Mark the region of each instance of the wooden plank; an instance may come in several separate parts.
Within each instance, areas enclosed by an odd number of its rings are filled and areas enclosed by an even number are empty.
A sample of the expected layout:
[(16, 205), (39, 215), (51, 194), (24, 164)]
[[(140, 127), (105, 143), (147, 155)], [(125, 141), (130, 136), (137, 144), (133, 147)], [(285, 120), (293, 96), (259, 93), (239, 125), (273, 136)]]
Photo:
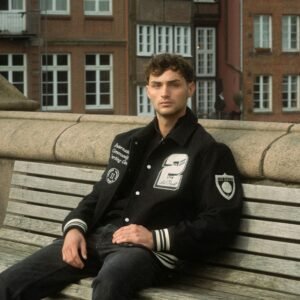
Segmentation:
[(246, 253), (230, 252), (224, 253), (224, 254), (209, 260), (209, 262), (223, 266), (228, 266), (235, 267), (246, 270), (258, 271), (268, 275), (273, 274), (279, 276), (290, 276), (291, 278), (300, 279), (300, 261), (296, 261), (285, 259), (263, 256), (255, 255)]
[(18, 200), (45, 205), (47, 205), (72, 209), (76, 207), (83, 197), (72, 196), (68, 195), (59, 194), (43, 192), (38, 191), (12, 187), (10, 191), (10, 199)]
[(0, 233), (0, 239), (7, 241), (17, 242), (22, 243), (26, 245), (30, 245), (42, 247), (51, 243), (54, 239), (53, 237), (44, 236), (35, 234), (28, 232), (15, 230), (7, 228), (1, 228)]
[(293, 206), (277, 205), (263, 203), (251, 202), (246, 202), (243, 208), (243, 215), (265, 219), (279, 220), (289, 222), (294, 222), (299, 223), (300, 221), (299, 217), (300, 215), (300, 207)]
[(235, 241), (234, 244), (229, 247), (236, 250), (241, 250), (260, 254), (284, 257), (292, 259), (300, 259), (300, 244), (277, 241), (278, 240), (270, 240), (258, 238), (243, 236), (238, 236)]
[(30, 188), (38, 189), (48, 191), (66, 193), (64, 194), (79, 195), (84, 196), (89, 193), (92, 189), (92, 185), (83, 183), (66, 181), (61, 180), (57, 179), (51, 179), (47, 178), (30, 176), (26, 175), (18, 174), (14, 173), (12, 177), (12, 184), (15, 185)]
[(34, 174), (48, 176), (58, 178), (67, 178), (85, 181), (95, 182), (99, 180), (104, 171), (100, 169), (94, 169), (79, 167), (70, 166), (54, 164), (43, 163), (22, 161), (16, 161), (14, 165), (14, 171), (26, 173), (30, 174)]
[(239, 230), (241, 233), (267, 237), (276, 238), (280, 238), (283, 240), (293, 240), (296, 242), (300, 241), (300, 227), (299, 225), (283, 223), (250, 219), (241, 219), (241, 225)]
[(245, 198), (261, 200), (268, 200), (277, 202), (281, 202), (295, 204), (300, 204), (300, 190), (299, 188), (287, 187), (282, 187), (262, 185), (252, 184), (243, 184), (243, 187)]
[(48, 207), (35, 205), (26, 203), (17, 202), (9, 201), (7, 208), (7, 212), (17, 214), (34, 217), (47, 220), (51, 220), (58, 221), (62, 222), (65, 218), (69, 212), (69, 210)]
[(265, 289), (284, 293), (288, 292), (295, 295), (300, 295), (300, 288), (299, 281), (295, 280), (262, 274), (239, 270), (234, 270), (230, 268), (223, 268), (219, 266), (199, 265), (195, 265), (191, 267), (186, 269), (185, 272), (193, 277), (192, 281), (197, 281), (197, 278), (203, 278), (231, 283), (234, 284), (239, 284), (249, 286), (256, 288)]
[(4, 221), (4, 225), (6, 226), (24, 230), (29, 231), (52, 235), (61, 236), (62, 234), (62, 225), (59, 223), (42, 220), (34, 219), (19, 215), (19, 216), (8, 214), (7, 214)]

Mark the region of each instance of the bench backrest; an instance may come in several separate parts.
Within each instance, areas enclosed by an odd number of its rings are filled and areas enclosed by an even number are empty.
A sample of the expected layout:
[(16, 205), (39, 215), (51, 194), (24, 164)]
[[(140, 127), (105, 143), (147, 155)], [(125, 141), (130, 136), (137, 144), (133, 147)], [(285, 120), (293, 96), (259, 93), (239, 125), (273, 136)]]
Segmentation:
[[(239, 233), (235, 243), (225, 250), (221, 256), (205, 265), (198, 266), (187, 271), (192, 275), (216, 280), (220, 282), (233, 282), (255, 286), (265, 289), (267, 294), (268, 289), (287, 292), (293, 295), (300, 295), (300, 285), (296, 284), (300, 278), (300, 189), (296, 188), (250, 184), (244, 184), (245, 201), (242, 221)], [(9, 242), (19, 242), (26, 245), (40, 247), (49, 243), (55, 238), (61, 235), (61, 223), (70, 210), (91, 190), (93, 183), (99, 180), (103, 171), (86, 168), (32, 162), (16, 161), (13, 174), (11, 192), (3, 227), (0, 232), (0, 239)]]

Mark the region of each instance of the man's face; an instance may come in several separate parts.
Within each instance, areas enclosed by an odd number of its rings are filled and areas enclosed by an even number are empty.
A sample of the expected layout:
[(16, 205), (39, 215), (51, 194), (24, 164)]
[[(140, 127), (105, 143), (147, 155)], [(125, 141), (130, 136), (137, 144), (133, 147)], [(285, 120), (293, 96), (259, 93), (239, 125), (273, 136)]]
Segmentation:
[(186, 81), (179, 72), (174, 71), (170, 70), (166, 70), (163, 74), (157, 76), (150, 74), (149, 81), (147, 87), (147, 93), (157, 114), (158, 118), (160, 116), (167, 118), (178, 118), (184, 115), (186, 110), (187, 101), (190, 96), (194, 93), (195, 87), (194, 82), (188, 83)]

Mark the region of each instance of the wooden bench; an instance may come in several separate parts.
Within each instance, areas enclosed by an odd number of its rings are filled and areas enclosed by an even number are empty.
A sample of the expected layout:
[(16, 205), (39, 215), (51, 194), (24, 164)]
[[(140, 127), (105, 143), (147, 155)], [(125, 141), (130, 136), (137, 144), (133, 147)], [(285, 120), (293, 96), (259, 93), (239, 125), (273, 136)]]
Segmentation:
[[(240, 231), (236, 242), (227, 249), (215, 260), (194, 264), (185, 269), (184, 276), (180, 276), (167, 286), (148, 289), (140, 293), (139, 299), (271, 299), (300, 299), (300, 188), (272, 186), (250, 183), (244, 183), (245, 198), (244, 211)], [(102, 171), (86, 168), (32, 162), (16, 161), (14, 167), (9, 201), (3, 226), (0, 230), (0, 271), (13, 264), (61, 235), (61, 223), (70, 209), (74, 208), (84, 195), (90, 191), (92, 184), (100, 178)], [(62, 291), (57, 299), (91, 299), (91, 279), (87, 279), (71, 285)]]

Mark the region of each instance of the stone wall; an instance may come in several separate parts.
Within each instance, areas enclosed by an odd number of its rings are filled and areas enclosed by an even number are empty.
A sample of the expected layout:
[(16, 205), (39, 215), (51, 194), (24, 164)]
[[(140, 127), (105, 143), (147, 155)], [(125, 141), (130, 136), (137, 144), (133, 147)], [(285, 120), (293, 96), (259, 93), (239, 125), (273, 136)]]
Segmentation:
[[(1, 178), (0, 203), (2, 207), (2, 212), (5, 205), (13, 160), (45, 161), (66, 164), (79, 164), (94, 167), (106, 164), (110, 145), (115, 135), (133, 128), (143, 126), (152, 119), (129, 116), (69, 114), (65, 113), (19, 112), (0, 111), (0, 172)], [(248, 180), (269, 181), (273, 184), (293, 184), (300, 185), (300, 124), (284, 123), (252, 122), (215, 120), (198, 120), (202, 125), (219, 141), (227, 144), (232, 150), (242, 175)]]

